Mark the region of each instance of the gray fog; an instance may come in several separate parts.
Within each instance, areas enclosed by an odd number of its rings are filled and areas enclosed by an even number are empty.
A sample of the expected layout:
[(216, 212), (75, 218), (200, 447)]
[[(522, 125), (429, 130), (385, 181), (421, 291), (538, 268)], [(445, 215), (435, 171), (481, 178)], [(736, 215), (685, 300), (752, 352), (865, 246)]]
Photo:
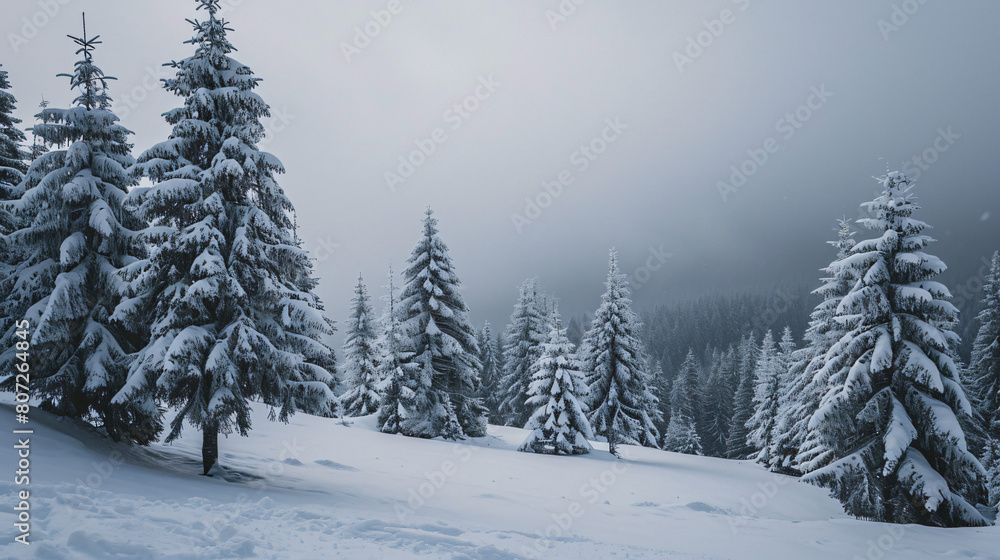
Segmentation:
[[(916, 177), (915, 195), (937, 241), (930, 249), (952, 268), (944, 279), (954, 288), (974, 281), (980, 258), (1000, 248), (1000, 193), (997, 188), (1000, 3), (992, 1), (844, 0), (836, 2), (759, 1), (437, 0), (295, 1), (223, 0), (237, 57), (264, 80), (257, 91), (273, 109), (264, 148), (282, 159), (288, 172), (278, 179), (296, 206), (303, 244), (315, 255), (320, 294), (333, 318), (343, 323), (357, 275), (363, 272), (372, 293), (379, 296), (389, 261), (400, 271), (418, 236), (425, 206), (432, 206), (460, 276), (474, 323), (505, 323), (521, 280), (535, 275), (567, 314), (595, 309), (603, 289), (609, 247), (618, 248), (623, 270), (633, 276), (637, 306), (787, 282), (815, 284), (834, 253), (823, 243), (834, 237), (837, 217), (858, 218), (858, 205), (876, 194), (875, 177), (893, 167)], [(158, 80), (170, 75), (160, 64), (192, 55), (190, 18), (204, 17), (192, 1), (7, 0), (0, 9), (4, 42), (1, 59), (19, 102), (18, 114), (29, 127), (42, 95), (58, 108), (72, 101), (66, 77), (77, 57), (67, 34), (80, 34), (80, 12), (87, 11), (88, 32), (103, 37), (94, 61), (117, 80), (110, 88), (117, 114), (134, 133), (135, 156), (170, 134), (161, 114), (182, 102), (159, 88)]]

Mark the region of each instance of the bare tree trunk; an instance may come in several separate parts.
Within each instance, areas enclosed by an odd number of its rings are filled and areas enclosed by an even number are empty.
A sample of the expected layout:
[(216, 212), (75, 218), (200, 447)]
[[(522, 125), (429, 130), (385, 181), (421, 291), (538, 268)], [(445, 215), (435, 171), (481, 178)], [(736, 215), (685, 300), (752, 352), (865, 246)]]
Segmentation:
[(204, 475), (207, 475), (218, 459), (219, 454), (218, 447), (218, 424), (206, 424), (202, 426), (203, 438), (202, 452)]

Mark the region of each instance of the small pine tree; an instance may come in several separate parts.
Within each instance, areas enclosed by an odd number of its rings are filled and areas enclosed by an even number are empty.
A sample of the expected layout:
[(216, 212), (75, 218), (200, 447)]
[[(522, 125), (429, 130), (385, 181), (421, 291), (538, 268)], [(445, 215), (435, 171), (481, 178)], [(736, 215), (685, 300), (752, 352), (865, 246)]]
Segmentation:
[(605, 284), (606, 290), (585, 341), (588, 354), (585, 359), (585, 369), (588, 374), (590, 421), (595, 433), (606, 438), (611, 453), (617, 456), (617, 445), (622, 444), (644, 445), (657, 448), (658, 434), (653, 420), (658, 402), (647, 385), (648, 377), (644, 370), (647, 359), (638, 336), (641, 325), (631, 306), (626, 275), (619, 272), (616, 252), (610, 252), (608, 279)]
[(503, 348), (504, 372), (500, 385), (503, 396), (500, 410), (507, 426), (523, 427), (533, 411), (526, 406), (527, 394), (532, 378), (533, 367), (541, 355), (542, 345), (547, 338), (545, 330), (545, 320), (535, 279), (527, 279), (520, 288), (518, 300), (515, 305), (510, 324), (506, 328), (503, 334), (505, 344)]
[(135, 203), (140, 214), (162, 229), (151, 233), (162, 241), (133, 287), (137, 294), (121, 314), (131, 325), (151, 324), (152, 339), (133, 364), (123, 399), (158, 390), (178, 410), (166, 441), (176, 440), (187, 421), (203, 433), (203, 472), (208, 474), (218, 459), (218, 433), (248, 435), (252, 399), (271, 407), (271, 418), (285, 422), (296, 410), (328, 417), (339, 413), (339, 402), (333, 390), (336, 384), (334, 351), (321, 340), (334, 332), (334, 323), (326, 317), (315, 290), (311, 259), (294, 233), (293, 206), (274, 178), (285, 170), (276, 157), (257, 148), (265, 133), (261, 120), (269, 116), (269, 108), (254, 90), (260, 81), (249, 68), (228, 56), (236, 50), (227, 38), (228, 24), (219, 18), (220, 0), (198, 0), (198, 8), (208, 11), (207, 21), (193, 21), (195, 55), (170, 64), (177, 76), (164, 81), (165, 90), (184, 98), (184, 106), (164, 113), (173, 130), (169, 139), (145, 151), (133, 169), (133, 176), (151, 179), (152, 187), (136, 190)]
[(388, 275), (387, 295), (383, 297), (386, 302), (386, 307), (382, 320), (382, 331), (379, 344), (381, 351), (378, 363), (379, 391), (381, 395), (378, 412), (378, 423), (380, 431), (384, 433), (400, 433), (408, 414), (405, 404), (414, 398), (413, 384), (417, 377), (413, 370), (413, 365), (409, 360), (412, 355), (409, 338), (402, 327), (391, 266)]
[(562, 328), (558, 312), (554, 308), (550, 321), (551, 328), (547, 343), (543, 344), (541, 356), (535, 364), (527, 405), (536, 408), (525, 428), (532, 431), (518, 450), (539, 453), (566, 455), (590, 453), (591, 447), (587, 439), (593, 437), (591, 427), (586, 416), (586, 406), (584, 400), (587, 390), (581, 370), (581, 364), (574, 352), (574, 347), (566, 336), (566, 330)]
[(483, 328), (479, 333), (478, 340), (482, 370), (480, 375), (481, 379), (481, 387), (478, 395), (481, 401), (486, 408), (488, 413), (487, 422), (499, 426), (503, 421), (499, 411), (502, 400), (499, 389), (502, 372), (498, 355), (497, 344), (492, 334), (489, 322), (486, 321)]
[(1000, 252), (995, 252), (992, 258), (990, 270), (983, 288), (983, 297), (980, 312), (977, 317), (979, 328), (973, 346), (970, 364), (972, 383), (979, 413), (983, 420), (986, 439), (1000, 441)]
[(754, 412), (753, 401), (755, 390), (755, 381), (754, 370), (759, 351), (752, 334), (742, 339), (737, 350), (737, 371), (738, 383), (733, 402), (733, 412), (730, 424), (730, 430), (727, 438), (726, 457), (732, 459), (745, 459), (751, 456), (755, 450), (748, 443), (748, 433), (747, 424)]
[[(145, 241), (135, 233), (146, 225), (125, 208), (124, 201), (134, 182), (125, 171), (133, 162), (127, 131), (113, 114), (107, 88), (109, 79), (93, 62), (93, 52), (99, 37), (87, 37), (85, 26), (83, 38), (74, 38), (81, 56), (72, 74), (63, 74), (78, 93), (72, 109), (45, 109), (33, 131), (50, 145), (68, 145), (68, 149), (50, 152), (33, 163), (18, 190), (20, 197), (13, 206), (16, 229), (7, 238), (13, 247), (16, 264), (1, 285), (5, 296), (0, 317), (23, 318), (30, 322), (33, 393), (42, 406), (58, 414), (99, 423), (112, 439), (146, 444), (161, 431), (160, 411), (152, 398), (138, 398), (122, 402), (112, 400), (125, 383), (128, 355), (144, 344), (147, 331), (142, 326), (131, 330), (111, 319), (125, 292), (124, 277), (137, 260), (145, 257)], [(5, 177), (15, 178), (19, 172), (18, 152), (5, 154)], [(13, 363), (13, 328), (3, 336), (3, 363)], [(5, 390), (13, 390), (14, 375), (4, 382)], [(11, 144), (0, 142), (0, 146), (9, 152)], [(0, 95), (0, 104), (11, 99)]]
[(348, 380), (349, 388), (341, 397), (346, 416), (364, 416), (375, 413), (379, 408), (381, 397), (379, 390), (380, 379), (377, 369), (376, 332), (369, 297), (361, 275), (355, 289), (355, 295), (352, 301), (352, 310), (351, 319), (348, 325), (344, 345), (344, 379)]
[(726, 456), (727, 439), (730, 429), (730, 423), (732, 418), (735, 393), (735, 387), (732, 381), (737, 378), (737, 372), (736, 353), (731, 344), (725, 352), (719, 351), (717, 356), (713, 356), (711, 369), (706, 381), (703, 385), (701, 402), (704, 409), (704, 436), (702, 440), (703, 450), (706, 455), (721, 457)]
[(747, 423), (748, 433), (748, 443), (757, 451), (756, 460), (766, 465), (773, 470), (778, 470), (777, 458), (774, 454), (774, 446), (779, 436), (778, 431), (779, 412), (784, 401), (788, 385), (789, 360), (795, 349), (795, 345), (790, 328), (785, 327), (781, 341), (776, 348), (770, 331), (765, 335), (755, 371), (755, 390), (753, 399), (754, 413)]
[(947, 268), (941, 260), (923, 251), (932, 240), (921, 232), (928, 226), (912, 217), (917, 207), (912, 200), (910, 179), (897, 171), (881, 177), (883, 193), (865, 206), (873, 217), (860, 221), (879, 236), (857, 244), (834, 269), (852, 268), (859, 279), (839, 305), (837, 317), (857, 318), (856, 326), (827, 355), (828, 366), (837, 355), (850, 366), (845, 379), (835, 378), (810, 423), (833, 454), (831, 463), (805, 476), (806, 480), (829, 488), (851, 515), (875, 520), (941, 526), (977, 526), (990, 524), (975, 506), (986, 501), (985, 470), (967, 448), (959, 417), (973, 412), (961, 385), (954, 357), (959, 337), (952, 332), (958, 312), (948, 301), (948, 289), (933, 279)]
[(670, 395), (670, 421), (664, 438), (663, 447), (667, 450), (686, 454), (701, 455), (702, 450), (701, 440), (697, 432), (694, 418), (698, 412), (695, 405), (698, 392), (698, 364), (693, 352), (690, 348), (675, 378)]
[(671, 384), (664, 371), (660, 360), (656, 360), (653, 364), (650, 375), (649, 384), (650, 390), (657, 400), (657, 414), (654, 420), (658, 433), (665, 434), (669, 424), (671, 408), (670, 403), (670, 396)]
[(413, 354), (408, 360), (420, 368), (419, 377), (413, 387), (414, 399), (404, 426), (403, 434), (421, 437), (441, 437), (459, 439), (466, 436), (481, 437), (486, 435), (486, 410), (475, 395), (479, 388), (479, 351), (475, 331), (467, 317), (468, 311), (459, 292), (460, 284), (446, 246), (438, 235), (437, 222), (429, 208), (424, 219), (423, 234), (412, 252), (405, 271), (401, 307), (403, 325), (412, 342)]

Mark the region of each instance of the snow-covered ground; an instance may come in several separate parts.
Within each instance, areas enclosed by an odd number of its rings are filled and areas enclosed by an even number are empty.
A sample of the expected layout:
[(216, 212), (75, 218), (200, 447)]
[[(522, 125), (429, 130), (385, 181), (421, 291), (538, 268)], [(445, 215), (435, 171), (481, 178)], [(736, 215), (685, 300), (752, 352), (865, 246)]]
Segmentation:
[[(10, 429), (2, 438), (3, 496), (0, 521), (9, 537), (0, 546), (0, 557), (58, 559), (121, 558), (212, 559), (216, 558), (373, 559), (415, 558), (486, 559), (537, 558), (830, 559), (1000, 558), (1000, 527), (977, 529), (939, 529), (860, 522), (845, 515), (824, 490), (771, 474), (753, 464), (626, 447), (627, 459), (617, 461), (604, 451), (576, 457), (541, 456), (515, 452), (526, 431), (490, 425), (488, 437), (460, 443), (378, 434), (372, 417), (357, 419), (348, 427), (338, 421), (297, 414), (288, 425), (267, 421), (265, 409), (257, 406), (251, 436), (220, 439), (228, 479), (200, 477), (200, 437), (192, 428), (180, 442), (142, 449), (115, 445), (76, 424), (31, 410), (31, 546), (12, 542), (14, 517), (16, 459)], [(4, 404), (0, 417), (14, 427), (13, 410)]]

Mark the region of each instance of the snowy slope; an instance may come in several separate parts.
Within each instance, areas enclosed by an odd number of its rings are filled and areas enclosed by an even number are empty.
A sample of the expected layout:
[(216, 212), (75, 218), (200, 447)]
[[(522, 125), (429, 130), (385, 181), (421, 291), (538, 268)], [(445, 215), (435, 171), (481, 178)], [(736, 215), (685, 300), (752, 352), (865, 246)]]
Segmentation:
[[(539, 456), (513, 451), (526, 435), (524, 430), (490, 426), (488, 437), (463, 443), (414, 439), (377, 433), (372, 417), (357, 419), (349, 428), (334, 420), (298, 415), (287, 425), (266, 421), (266, 411), (257, 406), (250, 438), (230, 437), (219, 441), (230, 481), (200, 476), (200, 439), (193, 429), (178, 443), (142, 449), (114, 445), (77, 425), (33, 409), (31, 419), (31, 546), (11, 543), (15, 487), (12, 476), (3, 476), (0, 521), (10, 536), (0, 546), (1, 558), (81, 559), (86, 558), (351, 558), (483, 558), (652, 558), (707, 559), (1000, 558), (1000, 529), (939, 529), (860, 522), (848, 517), (823, 490), (771, 474), (753, 464), (626, 447), (629, 458), (618, 462), (605, 452), (573, 457)], [(3, 438), (2, 467), (8, 473), (15, 471), (14, 436), (7, 431)], [(13, 411), (5, 404), (0, 417), (14, 427)]]

